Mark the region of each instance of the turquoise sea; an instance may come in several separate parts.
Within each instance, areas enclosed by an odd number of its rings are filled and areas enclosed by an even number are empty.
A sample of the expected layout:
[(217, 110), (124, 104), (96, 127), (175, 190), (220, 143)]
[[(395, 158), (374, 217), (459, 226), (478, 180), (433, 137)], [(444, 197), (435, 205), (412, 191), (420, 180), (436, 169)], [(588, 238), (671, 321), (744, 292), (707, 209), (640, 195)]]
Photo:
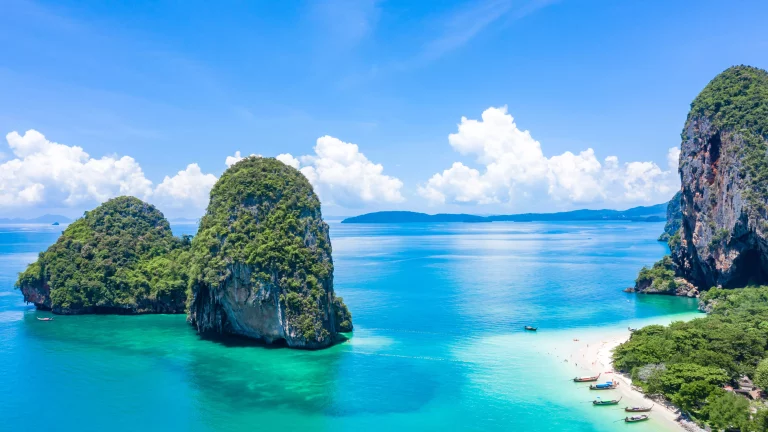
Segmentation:
[[(256, 431), (261, 430), (366, 431), (455, 430), (498, 431), (566, 431), (657, 430), (652, 420), (644, 424), (615, 423), (624, 414), (614, 407), (596, 407), (583, 403), (594, 395), (566, 380), (573, 375), (553, 356), (537, 349), (541, 341), (572, 334), (615, 331), (626, 326), (691, 316), (696, 307), (695, 300), (656, 296), (638, 296), (622, 293), (643, 265), (649, 265), (666, 253), (664, 244), (655, 241), (663, 223), (532, 223), (351, 225), (331, 222), (336, 294), (343, 296), (354, 316), (355, 332), (349, 341), (326, 350), (311, 352), (200, 340), (182, 316), (57, 316), (53, 322), (38, 322), (37, 316), (51, 316), (24, 304), (13, 284), (18, 273), (55, 239), (64, 227), (20, 225), (0, 226), (0, 431), (119, 431)], [(173, 226), (176, 233), (195, 233), (194, 225)], [(537, 334), (521, 330), (527, 324), (539, 326)]]

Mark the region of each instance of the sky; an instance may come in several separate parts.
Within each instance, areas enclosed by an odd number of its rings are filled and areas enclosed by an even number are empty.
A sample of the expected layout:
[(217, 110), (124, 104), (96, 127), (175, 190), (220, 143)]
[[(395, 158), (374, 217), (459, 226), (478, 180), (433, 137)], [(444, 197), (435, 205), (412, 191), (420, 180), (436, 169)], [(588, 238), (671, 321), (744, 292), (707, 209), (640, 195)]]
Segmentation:
[(302, 171), (319, 195), (326, 215), (355, 215), (379, 209), (486, 214), (559, 211), (581, 208), (623, 208), (665, 202), (680, 188), (677, 167), (681, 132), (691, 100), (716, 75), (731, 65), (746, 64), (768, 69), (768, 1), (477, 0), (473, 1), (326, 0), (322, 1), (138, 1), (129, 2), (0, 0), (0, 139), (0, 217), (31, 217), (51, 212), (75, 217), (113, 196), (130, 194), (153, 203), (168, 216), (196, 218), (203, 214), (211, 187), (227, 167), (246, 155), (272, 156)]

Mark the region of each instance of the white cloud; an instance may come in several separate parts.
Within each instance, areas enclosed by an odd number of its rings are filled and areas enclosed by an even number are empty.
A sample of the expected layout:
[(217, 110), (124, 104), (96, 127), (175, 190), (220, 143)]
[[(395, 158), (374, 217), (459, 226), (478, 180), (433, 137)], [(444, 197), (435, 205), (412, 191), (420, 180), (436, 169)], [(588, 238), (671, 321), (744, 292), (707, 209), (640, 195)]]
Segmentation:
[(211, 174), (203, 174), (198, 164), (192, 164), (172, 177), (168, 176), (155, 188), (150, 180), (146, 178), (138, 162), (128, 156), (106, 156), (98, 159), (93, 158), (80, 147), (61, 144), (47, 140), (42, 133), (30, 129), (23, 136), (13, 131), (5, 137), (15, 158), (0, 164), (0, 208), (57, 207), (89, 207), (119, 195), (132, 195), (156, 204), (162, 209), (178, 209), (180, 213), (200, 214), (207, 204), (208, 194), (217, 178)]
[(291, 154), (286, 153), (284, 154), (280, 154), (277, 156), (275, 158), (283, 163), (296, 169), (299, 169), (300, 165), (300, 161), (292, 156)]
[[(304, 156), (300, 157), (301, 165), (300, 170), (309, 180), (318, 194), (325, 204), (333, 204), (345, 207), (359, 207), (367, 203), (385, 202), (389, 204), (404, 201), (400, 191), (403, 185), (399, 179), (383, 174), (383, 166), (372, 162), (361, 152), (356, 144), (347, 143), (330, 136), (324, 136), (318, 139), (314, 148), (315, 155)], [(291, 155), (280, 155), (287, 158)]]
[[(236, 151), (234, 155), (235, 156), (227, 156), (225, 160), (225, 163), (227, 167), (229, 167), (241, 160), (245, 158), (242, 156), (240, 151)], [(252, 154), (249, 156), (261, 157), (261, 155), (257, 154)]]
[[(296, 157), (289, 153), (278, 154), (275, 158), (287, 165), (299, 170), (310, 182), (324, 205), (335, 205), (351, 208), (357, 208), (370, 203), (395, 203), (404, 201), (401, 191), (403, 184), (399, 179), (383, 174), (383, 166), (372, 162), (361, 152), (356, 144), (347, 143), (330, 136), (324, 136), (317, 139), (313, 154)], [(226, 157), (226, 165), (230, 166), (243, 158), (240, 151), (236, 151), (234, 155)]]
[(618, 203), (655, 203), (667, 200), (679, 185), (676, 170), (679, 151), (676, 147), (669, 149), (667, 162), (670, 168), (665, 171), (653, 162), (632, 162), (621, 165), (617, 157), (609, 155), (601, 164), (591, 147), (577, 154), (569, 152), (547, 158), (542, 151), (541, 144), (532, 137), (529, 131), (520, 131), (505, 107), (488, 109), (483, 112), (481, 120), (472, 120), (462, 117), (457, 133), (449, 135), (449, 144), (462, 155), (472, 155), (483, 168), (483, 172), (457, 162), (450, 168), (434, 175), (423, 185), (418, 188), (418, 193), (432, 203), (517, 204), (530, 208), (534, 198), (539, 205), (546, 196), (551, 201), (567, 205), (605, 202)]
[(680, 148), (676, 147), (668, 148), (667, 160), (669, 169), (676, 172), (678, 169), (680, 152)]
[[(317, 139), (313, 154), (296, 157), (288, 153), (279, 154), (275, 158), (289, 166), (299, 170), (310, 182), (324, 204), (355, 208), (371, 203), (395, 203), (404, 201), (401, 191), (403, 184), (399, 179), (383, 174), (384, 166), (372, 162), (361, 152), (356, 144), (347, 143), (330, 136), (324, 136)], [(234, 156), (226, 157), (228, 166), (243, 158), (238, 150)]]
[(28, 206), (43, 203), (60, 203), (70, 206), (92, 200), (100, 202), (117, 195), (129, 194), (141, 197), (146, 197), (152, 194), (152, 186), (139, 165), (133, 158), (126, 156), (120, 158), (114, 157), (91, 158), (81, 147), (65, 145), (49, 141), (40, 133), (34, 130), (29, 130), (23, 136), (13, 131), (5, 137), (15, 158), (8, 160), (0, 165), (0, 206), (7, 207)]
[(201, 210), (206, 208), (209, 198), (209, 192), (218, 179), (212, 174), (204, 174), (196, 163), (188, 165), (186, 169), (178, 172), (174, 177), (166, 176), (161, 184), (159, 184), (155, 190), (153, 200), (173, 208), (189, 208)]
[[(37, 131), (29, 130), (23, 136), (14, 131), (5, 136), (14, 158), (0, 163), (0, 208), (57, 207), (70, 207), (87, 208), (119, 195), (132, 195), (156, 204), (161, 210), (170, 209), (185, 216), (200, 215), (207, 205), (210, 191), (217, 180), (215, 175), (203, 172), (198, 164), (193, 163), (172, 176), (167, 176), (156, 186), (145, 176), (138, 162), (129, 156), (93, 158), (80, 147), (61, 144), (50, 141)], [(398, 202), (403, 200), (401, 193), (402, 181), (383, 174), (383, 167), (368, 160), (355, 144), (345, 143), (333, 137), (326, 136), (318, 139), (314, 148), (315, 154), (297, 158), (287, 153), (276, 156), (278, 160), (301, 171), (310, 181), (325, 203), (353, 207), (375, 202)], [(233, 156), (226, 157), (225, 162), (228, 167), (244, 158), (238, 150)]]

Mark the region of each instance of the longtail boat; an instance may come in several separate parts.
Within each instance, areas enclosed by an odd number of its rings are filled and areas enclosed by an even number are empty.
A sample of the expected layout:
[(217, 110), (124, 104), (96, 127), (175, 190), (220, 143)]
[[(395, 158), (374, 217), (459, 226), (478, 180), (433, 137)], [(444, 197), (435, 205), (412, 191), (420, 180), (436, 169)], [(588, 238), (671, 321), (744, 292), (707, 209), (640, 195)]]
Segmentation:
[(53, 321), (53, 318), (42, 318), (38, 317), (37, 320), (44, 321)]
[(586, 377), (577, 377), (573, 378), (574, 383), (575, 382), (594, 382), (598, 380), (601, 374), (596, 375), (598, 376)]
[(528, 331), (537, 331), (537, 327), (527, 326), (525, 326), (524, 329)]
[(617, 400), (595, 400), (591, 403), (596, 406), (605, 405), (616, 405), (620, 402), (621, 398)]
[(655, 404), (649, 407), (625, 407), (625, 411), (628, 412), (647, 412), (651, 411), (651, 410)]
[(644, 415), (638, 415), (629, 417), (625, 417), (624, 421), (628, 423), (633, 422), (637, 422), (644, 421), (649, 419), (648, 415), (642, 414)]
[(617, 383), (614, 381), (610, 381), (612, 382), (607, 382), (603, 384), (589, 385), (590, 390), (609, 390), (614, 389), (617, 387)]
[(637, 328), (634, 328), (628, 327), (628, 330), (631, 332), (633, 332), (637, 331)]

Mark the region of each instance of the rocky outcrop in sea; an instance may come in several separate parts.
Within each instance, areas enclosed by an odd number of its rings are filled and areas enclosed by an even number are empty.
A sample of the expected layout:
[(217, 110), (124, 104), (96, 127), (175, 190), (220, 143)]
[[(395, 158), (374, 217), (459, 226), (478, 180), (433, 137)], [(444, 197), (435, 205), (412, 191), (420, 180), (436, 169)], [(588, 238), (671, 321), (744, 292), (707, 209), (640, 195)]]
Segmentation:
[(351, 315), (340, 297), (336, 297), (333, 286), (333, 260), (328, 226), (322, 219), (320, 202), (308, 181), (299, 171), (271, 158), (249, 157), (231, 166), (222, 176), (211, 191), (210, 203), (192, 243), (192, 289), (188, 319), (202, 335), (238, 335), (270, 343), (284, 343), (290, 347), (311, 349), (324, 348), (338, 340), (337, 333), (352, 331)]
[(188, 257), (189, 239), (173, 237), (168, 221), (155, 207), (134, 197), (125, 196), (112, 199), (89, 211), (81, 218), (69, 225), (56, 242), (44, 252), (20, 274), (16, 286), (22, 292), (25, 301), (42, 310), (50, 310), (58, 314), (89, 314), (183, 313), (185, 309), (187, 280), (185, 267)]

